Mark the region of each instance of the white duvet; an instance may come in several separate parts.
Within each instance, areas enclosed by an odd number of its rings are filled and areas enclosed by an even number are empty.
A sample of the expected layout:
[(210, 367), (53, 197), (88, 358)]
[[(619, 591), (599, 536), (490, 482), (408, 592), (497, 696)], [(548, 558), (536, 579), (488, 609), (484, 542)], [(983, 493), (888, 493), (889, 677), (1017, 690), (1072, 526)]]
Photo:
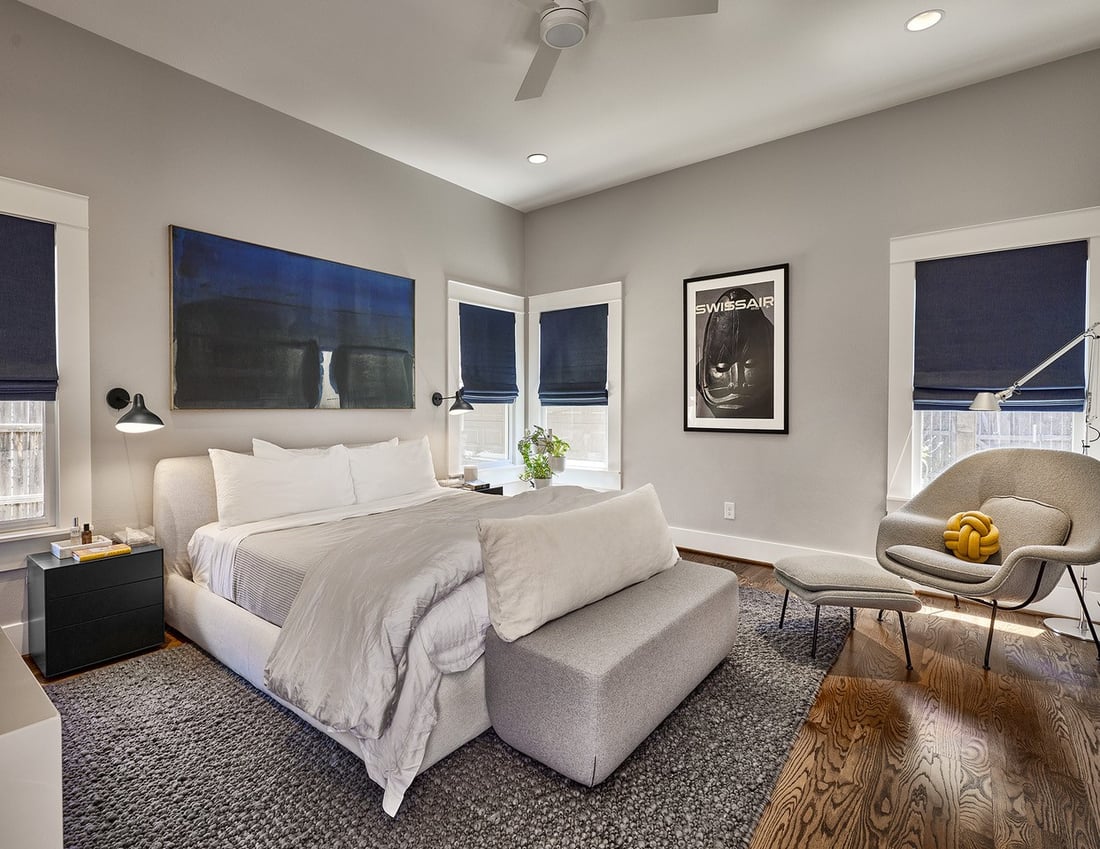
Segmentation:
[[(331, 511), (325, 526), (318, 526), (318, 513), (220, 531), (210, 526), (199, 530), (190, 547), (197, 580), (232, 600), (232, 561), (234, 549), (250, 533), (302, 526), (301, 544), (309, 545), (310, 529), (322, 527), (324, 558), (308, 572), (266, 665), (265, 683), (272, 692), (306, 712), (331, 729), (351, 732), (359, 741), (370, 777), (386, 789), (382, 807), (393, 816), (419, 767), (435, 721), (435, 696), (443, 674), (466, 670), (481, 656), (489, 620), (475, 521), (482, 516), (501, 517), (560, 512), (603, 500), (610, 496), (572, 487), (554, 487), (508, 499), (443, 489), (414, 499), (400, 508), (376, 505)], [(199, 566), (203, 560), (220, 564), (216, 569)]]

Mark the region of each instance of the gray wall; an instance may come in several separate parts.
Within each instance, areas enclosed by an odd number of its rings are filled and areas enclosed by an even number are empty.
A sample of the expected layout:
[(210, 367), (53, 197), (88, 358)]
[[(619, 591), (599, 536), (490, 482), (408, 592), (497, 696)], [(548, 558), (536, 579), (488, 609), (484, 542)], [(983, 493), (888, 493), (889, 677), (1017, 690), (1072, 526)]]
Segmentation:
[[(525, 218), (525, 282), (529, 295), (616, 279), (624, 280), (623, 485), (655, 484), (673, 526), (828, 550), (872, 555), (877, 522), (885, 512), (889, 238), (897, 236), (1100, 204), (1100, 54), (1095, 52), (748, 150), (532, 213)], [(683, 278), (790, 262), (789, 435), (682, 432)], [(722, 520), (722, 501), (736, 499), (737, 519)]]
[[(429, 433), (442, 473), (446, 417), (428, 401), (432, 391), (444, 388), (446, 277), (517, 291), (522, 287), (522, 214), (176, 71), (15, 2), (0, 0), (0, 175), (90, 196), (91, 348), (94, 503), (83, 512), (104, 529), (151, 522), (151, 481), (154, 462), (164, 456), (204, 452), (210, 445), (243, 450), (253, 435), (290, 445)], [(168, 225), (175, 224), (415, 278), (416, 282), (416, 411), (173, 412), (169, 408), (169, 306)], [(116, 415), (102, 399), (115, 384), (140, 392), (168, 426), (149, 435), (124, 437), (112, 428)], [(22, 581), (5, 575), (0, 578), (0, 626), (20, 620)], [(0, 568), (19, 555), (0, 550)]]

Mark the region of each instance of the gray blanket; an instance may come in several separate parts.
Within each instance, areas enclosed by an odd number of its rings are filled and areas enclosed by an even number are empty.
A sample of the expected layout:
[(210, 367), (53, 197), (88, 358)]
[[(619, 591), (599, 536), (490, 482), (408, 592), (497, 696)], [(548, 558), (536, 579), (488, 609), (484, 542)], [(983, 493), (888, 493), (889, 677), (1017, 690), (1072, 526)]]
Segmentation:
[[(408, 645), (419, 623), (436, 604), (483, 570), (475, 525), (479, 517), (505, 517), (562, 512), (602, 501), (616, 494), (562, 486), (533, 491), (509, 498), (470, 493), (451, 494), (423, 505), (357, 519), (354, 531), (341, 530), (349, 536), (325, 561), (307, 575), (266, 665), (266, 685), (275, 693), (333, 729), (347, 730), (362, 738), (376, 738), (387, 729), (405, 671)], [(456, 631), (469, 626), (455, 622)], [(483, 642), (483, 633), (470, 636)]]

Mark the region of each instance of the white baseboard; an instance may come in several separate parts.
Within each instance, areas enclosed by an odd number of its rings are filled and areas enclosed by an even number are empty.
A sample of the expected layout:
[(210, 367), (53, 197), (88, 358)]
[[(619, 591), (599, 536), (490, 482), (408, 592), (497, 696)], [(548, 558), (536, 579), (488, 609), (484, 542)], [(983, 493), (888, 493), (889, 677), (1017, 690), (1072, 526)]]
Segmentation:
[[(683, 528), (671, 527), (674, 543), (678, 546), (723, 556), (774, 564), (777, 560), (787, 556), (822, 554), (843, 554), (861, 559), (871, 563), (878, 563), (874, 557), (844, 552), (833, 552), (825, 550)], [(1064, 575), (1061, 584), (1047, 597), (1026, 608), (1026, 612), (1078, 619), (1081, 614), (1081, 606), (1068, 577)], [(1100, 621), (1100, 594), (1089, 590), (1085, 595), (1091, 618), (1095, 621)], [(947, 594), (912, 584), (917, 589), (924, 593), (947, 596)], [(1099, 575), (1091, 585), (1100, 580)]]
[(784, 557), (820, 554), (842, 554), (875, 563), (875, 557), (847, 552), (836, 552), (819, 549), (772, 542), (766, 540), (738, 537), (711, 532), (683, 528), (671, 527), (674, 543), (678, 546), (728, 557), (750, 560), (771, 564)]
[(2, 626), (2, 630), (5, 635), (22, 656), (29, 654), (29, 647), (27, 639), (27, 630), (25, 622), (20, 621), (12, 624)]

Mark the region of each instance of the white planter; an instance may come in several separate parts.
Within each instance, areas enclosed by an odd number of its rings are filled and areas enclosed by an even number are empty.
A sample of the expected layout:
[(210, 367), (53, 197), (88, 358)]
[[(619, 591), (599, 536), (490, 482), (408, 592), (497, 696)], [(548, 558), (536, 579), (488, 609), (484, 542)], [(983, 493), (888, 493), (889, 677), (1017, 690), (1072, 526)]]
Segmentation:
[(559, 473), (564, 472), (566, 464), (566, 457), (556, 457), (550, 456), (549, 461), (550, 467), (553, 473)]
[(552, 478), (532, 478), (531, 482), (533, 486), (536, 490), (552, 485)]

